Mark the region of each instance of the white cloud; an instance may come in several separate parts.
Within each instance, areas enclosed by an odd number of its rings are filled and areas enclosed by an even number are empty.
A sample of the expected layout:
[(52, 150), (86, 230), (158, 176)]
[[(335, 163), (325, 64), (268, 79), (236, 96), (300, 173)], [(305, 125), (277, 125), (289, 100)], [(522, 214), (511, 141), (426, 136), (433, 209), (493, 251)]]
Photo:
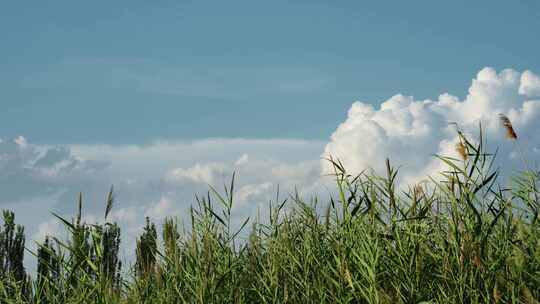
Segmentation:
[(25, 148), (27, 146), (27, 142), (26, 138), (25, 138), (22, 136), (18, 136), (18, 137), (14, 139), (14, 143), (18, 145), (21, 148)]
[(32, 236), (32, 239), (37, 241), (40, 242), (44, 241), (45, 237), (50, 236), (59, 236), (60, 232), (61, 232), (61, 228), (60, 224), (58, 220), (54, 218), (44, 222), (40, 223), (37, 228), (37, 232)]
[(136, 222), (137, 218), (137, 212), (136, 208), (130, 207), (126, 207), (128, 208), (121, 208), (117, 210), (112, 210), (109, 216), (108, 220), (115, 222), (124, 222), (129, 224), (133, 224)]
[(172, 182), (176, 182), (180, 183), (190, 181), (199, 183), (214, 184), (216, 175), (223, 175), (227, 173), (225, 165), (219, 163), (213, 163), (201, 164), (197, 163), (192, 167), (186, 169), (182, 168), (176, 168), (169, 171), (166, 176), (166, 180)]
[(249, 158), (248, 154), (244, 153), (235, 163), (235, 165), (239, 166), (247, 164), (249, 160)]
[(174, 211), (171, 200), (169, 198), (165, 197), (161, 197), (159, 201), (150, 203), (145, 213), (145, 216), (149, 217), (154, 220), (161, 220), (169, 216), (173, 216), (177, 215)]
[(521, 75), (520, 87), (519, 88), (519, 93), (530, 97), (536, 96), (540, 96), (540, 77), (532, 72), (527, 70)]
[[(381, 172), (387, 157), (396, 165), (400, 166), (402, 176), (406, 182), (422, 179), (428, 174), (434, 174), (442, 168), (440, 163), (432, 157), (434, 153), (457, 157), (454, 147), (457, 141), (455, 129), (450, 123), (455, 122), (471, 134), (475, 134), (479, 123), (482, 122), (493, 150), (498, 146), (502, 148), (499, 158), (504, 167), (511, 168), (511, 143), (506, 140), (497, 114), (502, 113), (508, 116), (525, 144), (531, 148), (540, 146), (540, 140), (533, 134), (538, 134), (540, 113), (540, 100), (530, 100), (522, 94), (530, 96), (538, 87), (538, 76), (529, 71), (522, 73), (509, 69), (497, 73), (493, 68), (484, 68), (479, 72), (469, 88), (469, 92), (464, 101), (447, 93), (443, 94), (436, 100), (416, 100), (411, 96), (396, 95), (381, 104), (378, 109), (365, 102), (355, 102), (350, 109), (347, 118), (332, 135), (323, 155), (339, 158), (350, 171), (356, 173), (369, 167)], [(328, 171), (326, 162), (321, 165)]]
[(268, 196), (270, 193), (270, 191), (273, 187), (273, 183), (269, 182), (265, 182), (258, 184), (250, 184), (242, 186), (237, 192), (236, 195), (237, 200), (240, 206), (242, 206), (250, 202), (248, 201), (253, 200), (256, 202), (261, 202), (262, 199), (261, 196), (264, 195)]

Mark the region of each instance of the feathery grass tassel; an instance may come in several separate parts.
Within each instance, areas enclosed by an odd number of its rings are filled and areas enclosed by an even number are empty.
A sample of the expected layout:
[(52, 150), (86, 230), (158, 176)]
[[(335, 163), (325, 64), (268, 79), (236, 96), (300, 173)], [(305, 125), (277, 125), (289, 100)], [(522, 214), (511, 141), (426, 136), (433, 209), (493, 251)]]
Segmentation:
[(506, 134), (507, 138), (516, 140), (517, 139), (517, 135), (509, 118), (505, 115), (501, 113), (499, 114), (499, 118), (502, 124), (506, 131)]

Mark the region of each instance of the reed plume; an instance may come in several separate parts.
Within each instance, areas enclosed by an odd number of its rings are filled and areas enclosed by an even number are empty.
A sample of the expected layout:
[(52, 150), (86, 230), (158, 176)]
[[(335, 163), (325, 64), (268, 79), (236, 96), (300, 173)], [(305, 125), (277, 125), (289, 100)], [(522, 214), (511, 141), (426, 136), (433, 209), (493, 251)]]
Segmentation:
[(525, 167), (527, 172), (532, 172), (527, 162), (523, 152), (519, 143), (517, 140), (517, 135), (513, 127), (511, 122), (507, 116), (501, 113), (500, 112), (499, 117), (501, 122), (506, 131), (507, 138), (514, 140), (514, 142), (517, 148), (519, 155), (521, 158)]
[(459, 154), (463, 161), (466, 161), (468, 157), (468, 153), (467, 153), (465, 145), (460, 140), (460, 142), (456, 144), (456, 150), (458, 154)]
[(506, 131), (506, 134), (507, 138), (516, 140), (517, 139), (517, 135), (516, 132), (515, 132), (511, 122), (507, 116), (501, 113), (499, 114), (499, 118), (502, 124)]

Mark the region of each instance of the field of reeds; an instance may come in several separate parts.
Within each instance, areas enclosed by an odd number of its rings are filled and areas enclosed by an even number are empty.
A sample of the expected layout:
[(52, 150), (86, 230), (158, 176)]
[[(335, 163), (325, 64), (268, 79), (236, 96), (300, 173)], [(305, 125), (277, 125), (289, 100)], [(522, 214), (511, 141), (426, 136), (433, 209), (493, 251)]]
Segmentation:
[[(177, 219), (167, 218), (159, 230), (149, 218), (137, 241), (135, 262), (131, 265), (122, 264), (118, 257), (121, 235), (118, 225), (113, 223), (94, 225), (81, 222), (80, 212), (71, 219), (56, 216), (70, 233), (70, 239), (47, 238), (35, 254), (38, 264), (37, 273), (30, 278), (23, 266), (25, 240), (23, 228), (15, 225), (13, 213), (4, 211), (4, 225), (0, 232), (0, 303), (540, 303), (540, 236), (538, 172), (526, 167), (509, 182), (501, 180), (494, 164), (495, 155), (486, 151), (482, 131), (473, 142), (458, 131), (459, 141), (456, 146), (460, 159), (438, 156), (439, 160), (447, 164), (448, 170), (406, 190), (397, 185), (398, 171), (387, 160), (385, 173), (380, 176), (366, 172), (350, 176), (339, 160), (331, 159), (337, 188), (335, 197), (326, 201), (311, 199), (307, 202), (297, 195), (270, 203), (268, 219), (246, 220), (240, 228), (232, 229), (231, 212), (234, 202), (234, 179), (222, 192), (212, 189), (191, 208), (188, 229), (181, 229)], [(105, 204), (105, 218), (114, 205), (112, 190)], [(507, 136), (516, 144), (517, 136), (513, 130)]]

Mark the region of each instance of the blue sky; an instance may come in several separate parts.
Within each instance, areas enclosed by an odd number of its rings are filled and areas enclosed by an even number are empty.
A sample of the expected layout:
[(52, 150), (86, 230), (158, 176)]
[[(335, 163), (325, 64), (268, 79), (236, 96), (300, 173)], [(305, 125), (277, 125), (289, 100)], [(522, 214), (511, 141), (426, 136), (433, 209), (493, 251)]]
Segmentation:
[(23, 134), (35, 143), (108, 143), (113, 144), (146, 143), (159, 139), (193, 139), (211, 137), (281, 138), (327, 139), (355, 100), (378, 104), (397, 92), (420, 99), (433, 98), (447, 91), (461, 97), (466, 95), (472, 75), (484, 67), (540, 70), (540, 39), (536, 39), (540, 25), (540, 3), (535, 1), (286, 1), (52, 1), (31, 3), (12, 1), (1, 4), (0, 12), (0, 106), (0, 137), (12, 137)]

